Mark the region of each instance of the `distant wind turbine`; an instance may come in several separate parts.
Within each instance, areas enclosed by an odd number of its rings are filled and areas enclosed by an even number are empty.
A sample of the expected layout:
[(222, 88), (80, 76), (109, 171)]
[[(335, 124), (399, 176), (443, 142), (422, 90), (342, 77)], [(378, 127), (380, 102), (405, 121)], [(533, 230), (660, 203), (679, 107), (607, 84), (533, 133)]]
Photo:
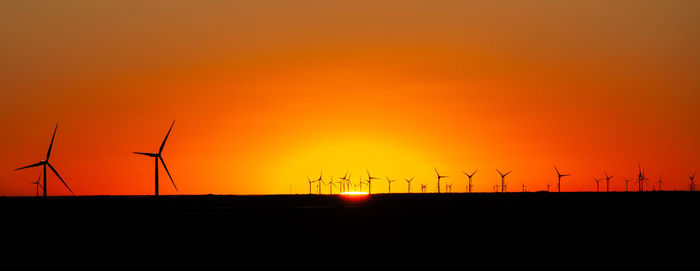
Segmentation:
[(321, 189), (321, 185), (325, 183), (322, 178), (322, 170), (321, 173), (319, 177), (316, 181), (317, 183), (318, 181), (318, 194), (320, 195), (322, 194)]
[(639, 192), (643, 192), (643, 188), (644, 182), (648, 182), (648, 178), (646, 178), (645, 173), (641, 168), (641, 164), (639, 164), (638, 167), (638, 177), (636, 181), (639, 186)]
[(626, 177), (623, 177), (623, 178), (625, 182), (625, 192), (628, 192), (628, 183), (632, 180)]
[(349, 169), (342, 178), (341, 176), (339, 183), (338, 181), (338, 183), (340, 186), (341, 193), (344, 192), (346, 184), (347, 180), (348, 182), (348, 177)]
[(435, 168), (434, 167), (437, 176), (437, 180), (438, 184), (437, 186), (438, 188), (437, 193), (440, 193), (440, 181), (442, 178), (446, 178), (450, 176), (444, 176), (440, 175), (437, 169)]
[(550, 188), (552, 185), (548, 183), (546, 184), (547, 190), (548, 193), (550, 190)]
[(427, 184), (421, 184), (421, 193), (426, 193), (427, 189)]
[(691, 192), (695, 190), (695, 185), (694, 180), (696, 173), (695, 171), (692, 175), (689, 175), (690, 183), (689, 182), (689, 187)]
[(43, 192), (43, 196), (47, 198), (47, 165), (72, 194), (73, 192), (68, 186), (58, 173), (54, 167), (50, 164), (49, 160), (56, 133), (58, 125), (57, 122), (51, 141), (50, 146), (49, 146), (45, 160), (42, 160), (35, 164), (15, 169), (15, 171), (39, 166), (43, 166), (43, 187), (42, 185)]
[(522, 192), (526, 192), (526, 187), (527, 187), (523, 182), (522, 184)]
[(376, 180), (380, 178), (376, 178), (372, 176), (371, 175), (370, 173), (367, 168), (366, 172), (367, 170), (368, 178), (367, 182), (368, 188), (368, 194), (371, 194), (371, 184), (372, 180)]
[(333, 177), (331, 176), (330, 180), (328, 184), (329, 184), (330, 191), (329, 192), (331, 196), (333, 194), (332, 191), (333, 186), (336, 185), (333, 181)]
[(162, 153), (165, 145), (174, 125), (175, 121), (173, 121), (170, 128), (157, 153), (134, 152), (134, 154), (144, 155), (155, 159), (155, 196), (159, 196), (159, 176), (158, 172), (159, 166), (159, 159), (162, 164), (172, 183), (176, 191), (178, 191), (177, 187), (174, 182), (170, 173), (162, 157)]
[(502, 179), (501, 186), (502, 193), (503, 192), (505, 192), (506, 186), (505, 181), (505, 177), (511, 173), (512, 171), (512, 170), (504, 174), (502, 173), (497, 169), (496, 169), (497, 171), (500, 175)]
[(404, 179), (408, 184), (408, 193), (411, 193), (411, 183), (415, 177), (415, 176), (409, 179)]
[(661, 188), (662, 184), (662, 180), (663, 176), (660, 176), (658, 182), (657, 180), (658, 186), (658, 191), (659, 191), (663, 190)]
[(398, 180), (390, 180), (388, 176), (387, 175), (386, 179), (388, 183), (388, 192), (390, 195), (391, 191), (391, 183), (396, 181)]
[(596, 192), (599, 192), (599, 182), (603, 180), (602, 179), (594, 178), (593, 178), (596, 183)]
[(472, 191), (472, 178), (478, 171), (478, 169), (471, 174), (469, 174), (463, 171), (463, 172), (468, 178), (468, 183), (467, 190), (470, 194)]
[(39, 188), (42, 187), (42, 186), (40, 182), (41, 178), (41, 174), (37, 179), (37, 181), (30, 183), (33, 184), (36, 186), (36, 196), (39, 197)]
[(609, 187), (610, 181), (614, 176), (615, 175), (611, 176), (608, 176), (607, 172), (604, 171), (606, 183), (606, 192), (609, 192)]
[(556, 192), (561, 192), (561, 187), (560, 182), (561, 184), (561, 179), (562, 177), (571, 176), (571, 174), (561, 174), (558, 170), (555, 164), (554, 166), (555, 170), (557, 174), (558, 179), (558, 183), (557, 185), (558, 191)]
[(312, 184), (316, 182), (316, 181), (309, 180), (311, 179), (307, 176), (307, 178), (309, 186), (309, 194), (312, 194)]

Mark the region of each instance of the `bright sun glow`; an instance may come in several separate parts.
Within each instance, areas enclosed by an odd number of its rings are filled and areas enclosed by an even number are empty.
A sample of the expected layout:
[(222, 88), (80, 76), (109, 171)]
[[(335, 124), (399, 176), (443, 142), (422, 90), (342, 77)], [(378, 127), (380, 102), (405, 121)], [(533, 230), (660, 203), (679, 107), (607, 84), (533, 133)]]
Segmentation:
[(368, 195), (368, 193), (367, 192), (353, 191), (349, 191), (340, 193), (342, 195), (353, 196)]

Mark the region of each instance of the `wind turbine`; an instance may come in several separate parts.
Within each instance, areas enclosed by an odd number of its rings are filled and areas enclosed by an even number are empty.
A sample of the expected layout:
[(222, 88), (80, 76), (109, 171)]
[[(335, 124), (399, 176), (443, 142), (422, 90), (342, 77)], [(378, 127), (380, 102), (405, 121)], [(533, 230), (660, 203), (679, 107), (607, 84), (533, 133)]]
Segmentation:
[(658, 186), (658, 191), (661, 191), (662, 180), (662, 176), (660, 176), (658, 182), (657, 180)]
[(348, 181), (348, 176), (349, 170), (348, 170), (343, 177), (340, 178), (341, 181), (338, 182), (339, 185), (341, 190), (341, 194), (343, 192), (346, 184), (344, 183)]
[(643, 170), (642, 172), (641, 165), (640, 163), (638, 166), (638, 177), (636, 181), (638, 183), (639, 187), (639, 192), (643, 192), (643, 186), (644, 182), (648, 182), (648, 177), (647, 179)]
[(171, 132), (174, 125), (175, 121), (173, 121), (170, 128), (157, 153), (134, 152), (134, 154), (144, 155), (150, 157), (154, 158), (155, 164), (155, 196), (159, 196), (159, 176), (158, 172), (159, 166), (159, 159), (162, 164), (172, 183), (177, 192), (178, 190), (164, 161), (162, 157), (162, 153), (167, 140)]
[(497, 169), (496, 168), (497, 172), (501, 175), (502, 180), (501, 184), (501, 188), (502, 192), (505, 192), (505, 188), (506, 186), (505, 181), (505, 177), (511, 173), (512, 171), (512, 170), (504, 174), (502, 173)]
[(522, 192), (526, 192), (526, 187), (527, 187), (523, 182), (522, 184)]
[(690, 182), (689, 187), (690, 185), (690, 191), (694, 191), (695, 189), (695, 185), (694, 180), (696, 173), (695, 171), (693, 174), (694, 175), (689, 175)]
[(412, 180), (416, 177), (415, 176), (409, 179), (404, 179), (408, 184), (408, 193), (412, 193), (410, 192), (411, 188), (411, 184)]
[(628, 183), (632, 180), (630, 179), (629, 179), (623, 176), (623, 178), (625, 182), (625, 192), (628, 192)]
[(437, 186), (438, 188), (437, 193), (440, 193), (440, 181), (442, 178), (446, 178), (450, 176), (444, 176), (440, 175), (436, 168), (434, 168), (437, 175), (437, 180), (438, 184)]
[(309, 194), (312, 194), (312, 184), (316, 182), (316, 181), (309, 180), (311, 179), (307, 176), (307, 178), (309, 185)]
[(42, 160), (35, 164), (15, 169), (15, 171), (39, 166), (43, 166), (43, 196), (47, 198), (47, 177), (46, 170), (48, 166), (59, 179), (66, 187), (72, 194), (72, 191), (58, 173), (54, 167), (50, 164), (49, 160), (52, 148), (58, 126), (57, 122), (51, 141), (50, 146), (49, 146), (45, 160)]
[(329, 184), (330, 192), (329, 192), (331, 196), (333, 194), (332, 191), (333, 186), (335, 185), (333, 181), (333, 177), (331, 175), (331, 178), (328, 184)]
[(37, 179), (37, 181), (30, 183), (33, 184), (36, 186), (36, 196), (39, 197), (39, 188), (42, 187), (41, 182), (40, 184), (41, 174)]
[[(348, 173), (348, 176), (346, 180), (345, 179), (345, 184), (346, 182), (347, 187), (346, 191), (350, 191), (351, 189), (350, 190), (351, 184), (351, 173)], [(360, 182), (361, 180), (361, 175), (360, 177)]]
[(372, 180), (376, 180), (380, 178), (376, 178), (372, 176), (371, 176), (370, 172), (367, 170), (366, 169), (368, 176), (367, 184), (368, 186), (368, 194), (371, 194), (371, 184)]
[(472, 178), (478, 171), (478, 169), (471, 174), (469, 174), (463, 171), (463, 172), (468, 178), (468, 184), (467, 189), (470, 194), (472, 191)]
[(548, 192), (550, 191), (551, 184), (547, 183), (546, 185), (547, 189), (547, 193)]
[(386, 179), (388, 183), (388, 192), (390, 195), (391, 191), (391, 183), (396, 181), (398, 180), (390, 180), (388, 176), (387, 175)]
[(322, 170), (321, 173), (319, 177), (316, 181), (317, 183), (318, 181), (318, 194), (321, 195), (321, 184), (325, 184), (325, 183), (322, 178)]
[(596, 183), (596, 192), (599, 192), (599, 182), (603, 180), (602, 179), (594, 178), (593, 178)]
[(561, 179), (562, 177), (571, 176), (571, 174), (561, 174), (558, 170), (555, 164), (554, 166), (555, 170), (557, 174), (558, 180), (558, 185), (557, 183), (558, 191), (556, 192), (561, 192), (560, 190), (561, 186), (560, 185)]
[(336, 182), (336, 187), (338, 187), (340, 191), (339, 193), (343, 193), (345, 191), (344, 188), (344, 181), (340, 180)]
[(606, 171), (604, 171), (604, 175), (605, 175), (604, 179), (606, 180), (606, 192), (609, 192), (609, 186), (610, 180), (615, 176), (613, 175), (614, 176), (609, 176)]
[(427, 189), (427, 184), (421, 184), (421, 193), (426, 193)]

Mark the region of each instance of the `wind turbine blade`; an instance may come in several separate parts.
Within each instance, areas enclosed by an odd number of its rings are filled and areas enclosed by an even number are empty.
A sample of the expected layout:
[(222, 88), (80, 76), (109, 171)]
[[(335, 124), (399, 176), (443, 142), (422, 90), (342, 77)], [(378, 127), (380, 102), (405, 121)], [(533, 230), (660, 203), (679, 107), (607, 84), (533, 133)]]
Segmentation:
[(73, 192), (65, 182), (59, 174), (51, 164), (47, 163), (47, 164), (49, 167), (61, 181), (72, 194)]
[(171, 181), (175, 189), (175, 190), (179, 192), (176, 185), (175, 184), (173, 179), (170, 174), (168, 169), (162, 157), (163, 156), (159, 156), (159, 158)]
[(58, 125), (58, 123), (57, 123), (53, 134), (49, 148), (47, 152), (47, 155), (45, 160), (48, 161), (50, 156), (55, 137)]
[(472, 176), (479, 171), (478, 170), (478, 169), (474, 171), (471, 175)]
[(132, 152), (135, 154), (143, 155), (151, 157), (153, 157), (157, 154), (150, 153), (138, 152)]
[(558, 175), (561, 175), (556, 166), (555, 164), (554, 166), (555, 170)]
[(173, 121), (169, 130), (165, 137), (164, 141), (163, 141), (158, 153), (162, 153), (163, 150), (170, 133), (174, 125), (175, 121)]
[(508, 175), (512, 172), (512, 170), (508, 172), (504, 175), (504, 177)]
[(496, 169), (498, 173), (502, 176), (504, 175), (497, 169)]
[(38, 166), (43, 165), (44, 162), (40, 162), (35, 164), (34, 164), (19, 168), (15, 169), (15, 171), (24, 169)]

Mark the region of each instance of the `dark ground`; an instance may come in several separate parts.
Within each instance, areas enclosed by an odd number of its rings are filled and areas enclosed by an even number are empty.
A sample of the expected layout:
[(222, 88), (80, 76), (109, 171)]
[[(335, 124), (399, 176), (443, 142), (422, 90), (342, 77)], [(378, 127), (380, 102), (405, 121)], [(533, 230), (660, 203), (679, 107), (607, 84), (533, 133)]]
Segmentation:
[(536, 254), (540, 252), (564, 254), (590, 250), (596, 253), (628, 253), (633, 257), (637, 251), (647, 254), (656, 251), (677, 252), (684, 251), (697, 256), (700, 204), (700, 193), (681, 192), (537, 193), (421, 194), (382, 194), (355, 201), (335, 195), (208, 196), (113, 196), (22, 198), (0, 197), (0, 214), (4, 235), (2, 243), (20, 249), (30, 249), (39, 244), (60, 250), (67, 244), (78, 246), (81, 252), (116, 251), (128, 246), (130, 251), (202, 251), (222, 247), (244, 248), (252, 252), (267, 251), (301, 253), (321, 247), (326, 251), (363, 249), (367, 250), (418, 251), (452, 250), (457, 252), (486, 251), (495, 255), (519, 252)]

